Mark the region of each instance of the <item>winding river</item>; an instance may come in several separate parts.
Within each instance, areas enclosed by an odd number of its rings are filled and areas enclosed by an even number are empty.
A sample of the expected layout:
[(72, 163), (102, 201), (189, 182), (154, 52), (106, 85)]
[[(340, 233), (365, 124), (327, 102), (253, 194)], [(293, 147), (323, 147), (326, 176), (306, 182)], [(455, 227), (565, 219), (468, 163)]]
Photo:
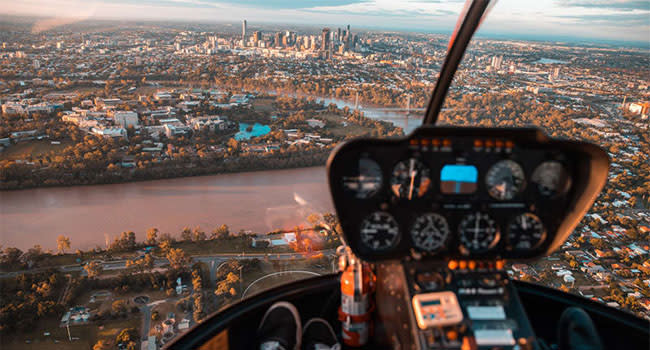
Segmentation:
[[(104, 245), (123, 231), (135, 231), (138, 240), (144, 240), (146, 229), (154, 227), (177, 236), (184, 226), (199, 226), (208, 233), (218, 225), (227, 224), (232, 231), (247, 230), (254, 232), (266, 232), (279, 228), (290, 228), (306, 223), (307, 216), (312, 213), (321, 213), (333, 210), (326, 182), (325, 167), (307, 168), (228, 174), (106, 185), (31, 189), (18, 191), (0, 192), (0, 244), (26, 249), (38, 244), (45, 248), (56, 248), (56, 236), (63, 234), (71, 238), (72, 249), (86, 249)], [(403, 112), (387, 111), (376, 108), (362, 108), (367, 117), (389, 121), (409, 132), (421, 123), (421, 118), (406, 117)], [(327, 104), (334, 103), (341, 107), (353, 107), (353, 103), (335, 99), (319, 98)]]

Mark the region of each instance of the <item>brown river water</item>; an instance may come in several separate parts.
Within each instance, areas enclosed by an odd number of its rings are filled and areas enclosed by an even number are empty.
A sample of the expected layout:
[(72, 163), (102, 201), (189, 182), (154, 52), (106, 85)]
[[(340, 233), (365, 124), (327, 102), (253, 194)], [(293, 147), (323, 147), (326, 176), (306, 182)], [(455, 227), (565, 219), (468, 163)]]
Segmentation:
[[(156, 227), (161, 231), (177, 236), (185, 226), (194, 227), (198, 225), (208, 234), (218, 225), (227, 224), (231, 230), (237, 232), (241, 229), (264, 233), (278, 228), (289, 229), (301, 224), (307, 224), (306, 217), (312, 213), (333, 212), (324, 167), (307, 168), (204, 176), (109, 185), (45, 188), (5, 192), (0, 192), (0, 244), (4, 247), (13, 246), (24, 250), (36, 244), (52, 249), (56, 247), (56, 238), (61, 234), (70, 237), (72, 249), (86, 249), (98, 246), (103, 247), (123, 231), (134, 231), (138, 240), (145, 240), (147, 228)], [(402, 112), (364, 106), (361, 111), (370, 118), (388, 121), (402, 128), (408, 133), (421, 124), (421, 116), (408, 117)], [(332, 98), (318, 97), (327, 104), (334, 103), (340, 108), (347, 107), (354, 108), (352, 103)]]
[(145, 240), (147, 228), (155, 227), (178, 237), (184, 226), (194, 227), (198, 225), (208, 234), (218, 225), (227, 224), (235, 233), (241, 229), (264, 233), (279, 228), (289, 229), (301, 224), (307, 224), (306, 218), (310, 213), (333, 212), (324, 167), (305, 168), (203, 176), (109, 185), (45, 188), (16, 191), (0, 192), (0, 243), (3, 247), (14, 246), (24, 250), (38, 243), (44, 248), (55, 249), (57, 235), (63, 234), (71, 238), (72, 249), (86, 249), (98, 246), (104, 247), (107, 240), (112, 240), (123, 231), (134, 231), (138, 240)]

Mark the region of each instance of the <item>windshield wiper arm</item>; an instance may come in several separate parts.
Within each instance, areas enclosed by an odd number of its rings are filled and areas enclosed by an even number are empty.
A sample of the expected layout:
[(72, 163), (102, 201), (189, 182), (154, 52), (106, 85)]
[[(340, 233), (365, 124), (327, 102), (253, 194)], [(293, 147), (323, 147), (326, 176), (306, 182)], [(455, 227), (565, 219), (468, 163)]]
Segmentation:
[(487, 10), (490, 4), (491, 0), (473, 0), (470, 5), (460, 27), (456, 29), (450, 40), (450, 47), (444, 62), (437, 82), (430, 100), (427, 109), (422, 125), (435, 124), (437, 120), (449, 88), (465, 51), (473, 35), (479, 26), (483, 17)]

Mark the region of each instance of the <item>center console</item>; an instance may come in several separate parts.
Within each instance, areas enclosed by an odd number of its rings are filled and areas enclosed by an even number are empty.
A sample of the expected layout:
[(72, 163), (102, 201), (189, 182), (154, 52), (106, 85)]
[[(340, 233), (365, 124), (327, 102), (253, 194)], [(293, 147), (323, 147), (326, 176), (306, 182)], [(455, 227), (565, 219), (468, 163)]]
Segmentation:
[(539, 349), (534, 333), (517, 294), (502, 266), (500, 261), (481, 261), (451, 260), (447, 264), (414, 261), (390, 264), (377, 264), (378, 280), (377, 300), (379, 319), (386, 320), (386, 332), (392, 343), (398, 343), (404, 349)]

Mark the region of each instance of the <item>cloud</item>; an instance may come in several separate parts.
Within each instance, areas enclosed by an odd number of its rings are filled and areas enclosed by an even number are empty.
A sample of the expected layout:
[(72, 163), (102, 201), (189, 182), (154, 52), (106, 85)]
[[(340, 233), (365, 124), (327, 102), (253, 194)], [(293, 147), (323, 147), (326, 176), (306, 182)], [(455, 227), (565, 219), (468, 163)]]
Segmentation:
[(569, 15), (564, 15), (554, 16), (557, 18), (572, 20), (574, 23), (578, 23), (592, 25), (605, 25), (626, 27), (640, 25), (648, 25), (648, 20), (649, 14), (645, 13), (636, 14), (628, 13), (621, 13), (619, 14), (593, 15), (583, 15), (579, 16)]
[(318, 12), (330, 14), (347, 15), (372, 16), (383, 16), (387, 18), (409, 17), (420, 20), (424, 17), (436, 17), (454, 15), (459, 13), (461, 6), (458, 2), (460, 0), (412, 0), (404, 1), (382, 0), (375, 0), (371, 1), (366, 1), (353, 4), (337, 6), (319, 6), (304, 10), (314, 12)]
[(576, 7), (596, 9), (622, 10), (627, 11), (641, 10), (646, 11), (650, 11), (650, 1), (646, 0), (557, 0), (558, 5), (566, 7)]
[[(367, 2), (372, 0), (303, 0), (299, 1), (285, 0), (216, 0), (214, 1), (206, 0), (201, 2), (205, 4), (209, 3), (218, 4), (226, 4), (235, 5), (242, 7), (262, 8), (283, 10), (286, 9), (307, 9), (315, 7), (328, 6), (342, 6)], [(183, 2), (185, 0), (178, 0), (179, 2)]]

